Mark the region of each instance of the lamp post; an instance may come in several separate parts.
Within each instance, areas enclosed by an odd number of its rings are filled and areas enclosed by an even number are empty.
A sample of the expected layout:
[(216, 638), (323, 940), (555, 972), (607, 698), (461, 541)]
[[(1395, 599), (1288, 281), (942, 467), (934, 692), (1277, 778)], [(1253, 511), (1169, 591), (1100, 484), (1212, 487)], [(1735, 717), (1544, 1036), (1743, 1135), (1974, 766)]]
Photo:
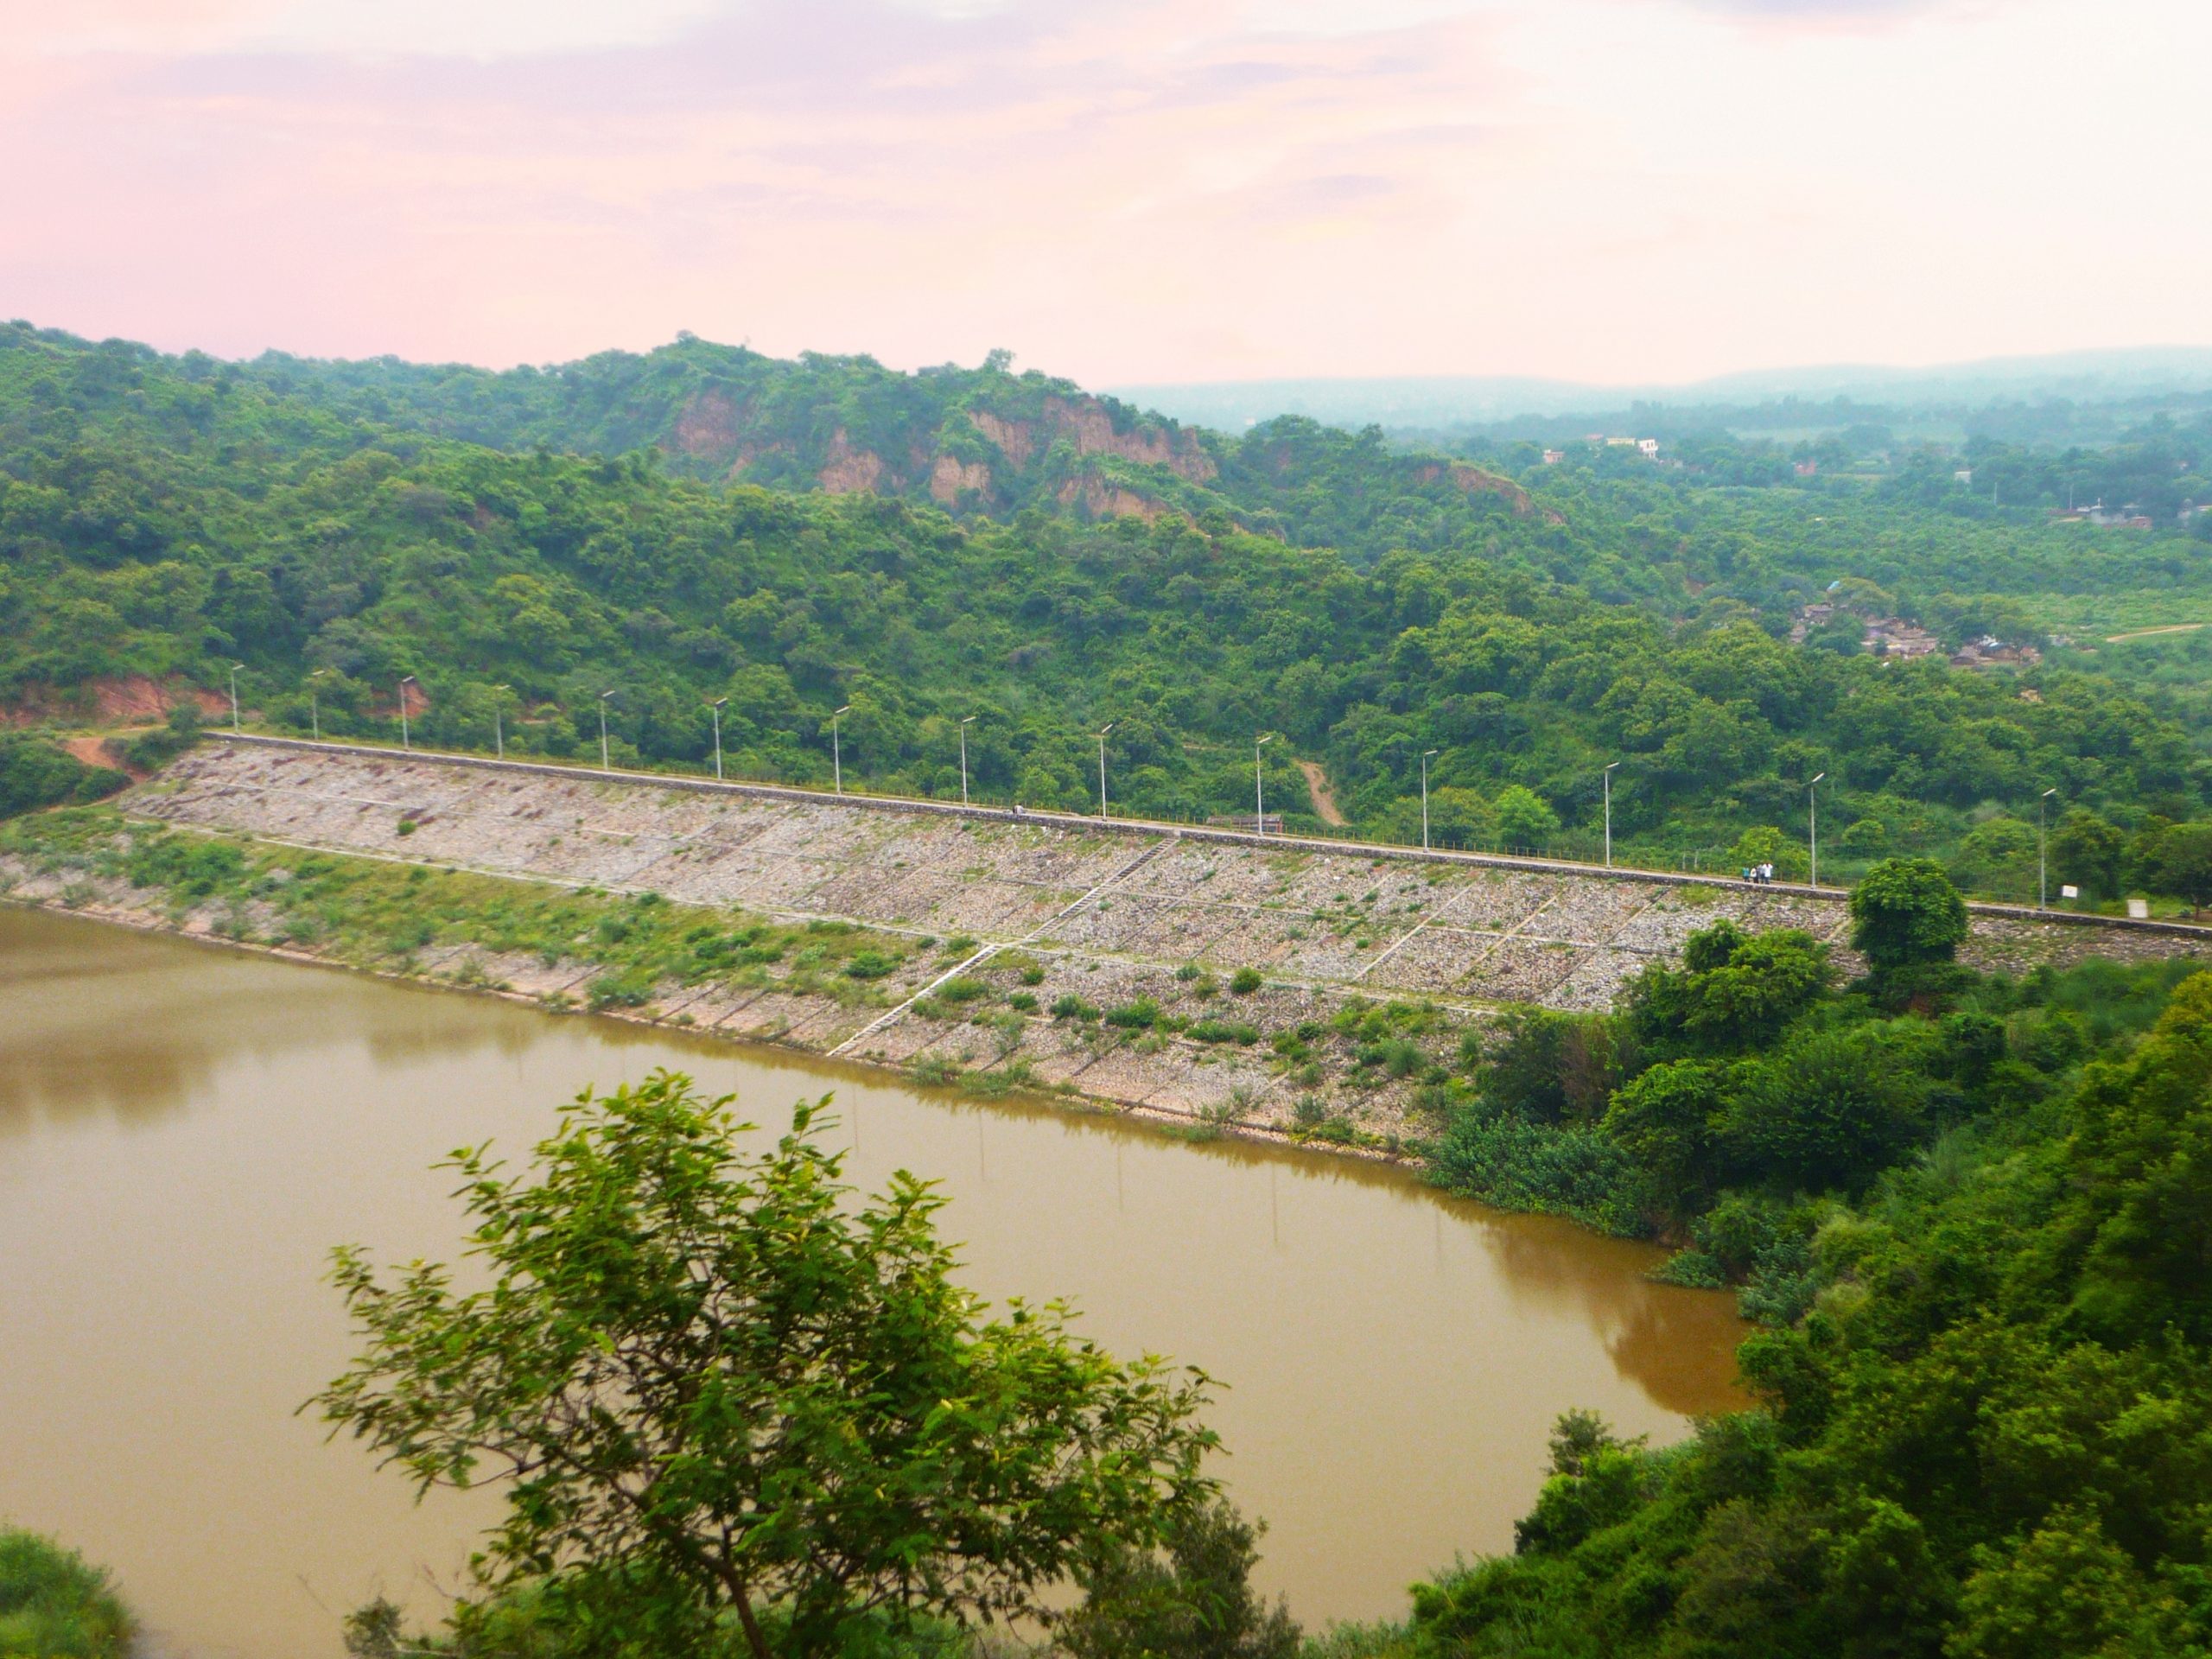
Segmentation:
[(1611, 773), (1621, 762), (1616, 761), (1604, 767), (1601, 773), (1604, 782), (1605, 851), (1604, 861), (1605, 868), (1610, 869), (1612, 866), (1611, 828)]
[(1430, 833), (1428, 793), (1428, 760), (1441, 751), (1435, 749), (1422, 752), (1421, 758), (1421, 774), (1422, 847), (1425, 852), (1430, 850)]
[(1261, 751), (1266, 743), (1272, 741), (1273, 734), (1259, 736), (1255, 741), (1255, 833), (1264, 836), (1263, 776)]
[(408, 687), (417, 683), (415, 676), (410, 675), (403, 677), (398, 684), (398, 691), (401, 721), (403, 730), (403, 748), (411, 751), (411, 734), (408, 717)]
[(2055, 787), (2044, 791), (2038, 801), (2038, 909), (2047, 908), (2048, 893), (2047, 874), (2047, 808), (2050, 798), (2057, 792)]
[(512, 694), (512, 688), (504, 683), (492, 687), (494, 702), (495, 747), (497, 758), (504, 761), (504, 696)]
[(714, 721), (715, 773), (717, 782), (723, 781), (723, 765), (721, 742), (720, 729), (720, 715), (728, 701), (727, 696), (715, 700), (709, 704)]
[(1809, 877), (1808, 885), (1817, 889), (1817, 822), (1816, 793), (1817, 785), (1827, 775), (1824, 771), (1808, 782)]
[(850, 711), (850, 705), (845, 705), (833, 711), (832, 720), (833, 734), (833, 774), (836, 793), (842, 795), (842, 760), (839, 721), (843, 714)]
[(308, 678), (311, 703), (311, 728), (315, 741), (321, 741), (319, 717), (319, 681), (326, 671), (317, 670), (310, 673)]
[(601, 740), (602, 757), (602, 770), (611, 770), (608, 734), (607, 720), (607, 702), (615, 693), (613, 688), (601, 692), (599, 696), (598, 703)]
[(963, 719), (959, 725), (962, 784), (962, 799), (964, 807), (969, 804), (969, 789), (966, 727), (978, 717), (970, 715)]
[(1097, 733), (1099, 749), (1100, 815), (1103, 822), (1109, 818), (1107, 785), (1105, 738), (1113, 728), (1113, 722), (1109, 722)]
[(233, 733), (238, 733), (240, 728), (240, 719), (237, 685), (237, 674), (245, 664), (234, 662), (231, 666), (229, 674), (230, 686), (230, 695), (233, 720)]

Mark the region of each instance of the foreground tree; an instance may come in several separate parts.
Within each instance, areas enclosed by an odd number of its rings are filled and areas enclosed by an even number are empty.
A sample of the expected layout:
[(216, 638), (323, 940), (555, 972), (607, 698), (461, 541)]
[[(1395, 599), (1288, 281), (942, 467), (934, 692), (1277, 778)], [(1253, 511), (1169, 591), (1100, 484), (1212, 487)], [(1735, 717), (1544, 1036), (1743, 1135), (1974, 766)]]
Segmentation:
[(702, 1100), (683, 1076), (658, 1071), (638, 1087), (574, 1102), (527, 1178), (506, 1178), (483, 1147), (455, 1154), (486, 1287), (461, 1294), (443, 1266), (416, 1264), (387, 1286), (355, 1248), (339, 1250), (334, 1275), (367, 1341), (360, 1359), (312, 1403), (429, 1486), (505, 1478), (508, 1509), (478, 1568), (491, 1599), (529, 1588), (586, 1649), (696, 1656), (724, 1645), (733, 1620), (753, 1656), (832, 1651), (864, 1628), (1038, 1615), (1043, 1590), (1103, 1563), (1114, 1547), (1154, 1548), (1214, 1491), (1199, 1467), (1215, 1437), (1197, 1423), (1207, 1379), (1146, 1359), (1127, 1365), (1066, 1332), (1061, 1307), (1014, 1305), (996, 1321), (950, 1278), (954, 1260), (933, 1229), (941, 1198), (904, 1173), (880, 1196), (859, 1203), (841, 1179), (842, 1159), (810, 1139), (824, 1096), (768, 1153), (741, 1155), (729, 1099)]

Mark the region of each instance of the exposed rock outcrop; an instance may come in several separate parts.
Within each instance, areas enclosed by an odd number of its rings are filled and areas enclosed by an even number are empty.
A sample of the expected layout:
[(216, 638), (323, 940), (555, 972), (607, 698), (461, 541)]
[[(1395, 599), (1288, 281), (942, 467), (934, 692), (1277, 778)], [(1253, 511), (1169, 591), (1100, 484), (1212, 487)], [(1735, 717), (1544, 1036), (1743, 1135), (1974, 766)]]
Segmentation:
[(823, 490), (832, 494), (854, 493), (875, 490), (887, 476), (886, 462), (872, 451), (853, 448), (844, 428), (839, 427), (833, 435), (825, 463), (817, 474), (817, 481)]

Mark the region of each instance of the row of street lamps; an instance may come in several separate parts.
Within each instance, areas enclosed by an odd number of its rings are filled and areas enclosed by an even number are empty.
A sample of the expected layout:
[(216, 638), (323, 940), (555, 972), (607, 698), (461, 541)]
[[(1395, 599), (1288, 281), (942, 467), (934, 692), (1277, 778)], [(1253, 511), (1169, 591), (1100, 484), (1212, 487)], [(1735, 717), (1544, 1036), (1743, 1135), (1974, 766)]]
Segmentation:
[[(2053, 786), (2038, 798), (2038, 909), (2048, 908), (2047, 815), (2049, 801), (2059, 791)], [(1808, 782), (1808, 886), (1818, 887), (1817, 787), (1828, 776), (1824, 770)], [(1259, 734), (1255, 744), (1255, 834), (1265, 836), (1263, 749), (1277, 734)], [(1431, 850), (1428, 762), (1441, 752), (1433, 747), (1420, 754), (1421, 844), (1424, 852)], [(1604, 868), (1613, 868), (1611, 812), (1611, 772), (1623, 763), (1616, 760), (1601, 769), (1604, 794)], [(1109, 818), (1106, 738), (1116, 722), (1109, 722), (1096, 733), (1099, 760), (1099, 817)], [(834, 792), (842, 795), (841, 719), (852, 709), (849, 703), (832, 711)], [(717, 782), (724, 780), (721, 715), (729, 699), (722, 696), (708, 704), (713, 715), (715, 774)], [(970, 715), (959, 721), (962, 803), (970, 804), (966, 728), (980, 717)], [(612, 688), (598, 695), (602, 769), (611, 769), (607, 703), (617, 692)], [(419, 682), (410, 674), (397, 683), (404, 749), (411, 751), (407, 688)], [(319, 681), (327, 671), (316, 670), (308, 677), (314, 735), (320, 741)], [(230, 702), (234, 733), (242, 728), (237, 677), (245, 664), (230, 664)], [(495, 743), (499, 759), (505, 759), (503, 709), (494, 699)], [(493, 690), (504, 693), (512, 689), (502, 683)]]

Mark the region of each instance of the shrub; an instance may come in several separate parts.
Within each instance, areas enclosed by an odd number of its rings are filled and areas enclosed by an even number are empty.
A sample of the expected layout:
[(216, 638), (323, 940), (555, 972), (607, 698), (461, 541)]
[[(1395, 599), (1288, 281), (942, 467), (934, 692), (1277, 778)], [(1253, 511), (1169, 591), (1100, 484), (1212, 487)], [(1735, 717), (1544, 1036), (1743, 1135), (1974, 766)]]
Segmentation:
[(1186, 1034), (1197, 1041), (1211, 1044), (1230, 1043), (1249, 1046), (1257, 1042), (1259, 1034), (1255, 1027), (1247, 1023), (1207, 1019), (1189, 1026)]
[(1023, 1013), (1033, 1014), (1038, 1011), (1039, 1005), (1037, 997), (1027, 992), (1014, 992), (1006, 998), (1009, 1007)]
[(594, 1011), (617, 1007), (635, 1007), (649, 1001), (654, 988), (654, 976), (645, 969), (634, 968), (601, 975), (594, 980), (588, 991), (588, 1006)]
[(79, 1554), (29, 1531), (0, 1527), (0, 1655), (27, 1659), (123, 1659), (133, 1645), (134, 1623), (113, 1591), (105, 1572), (86, 1563)]
[(963, 1004), (980, 999), (989, 993), (990, 988), (985, 981), (969, 976), (957, 976), (938, 987), (933, 994), (938, 1000), (954, 1005)]
[(1051, 1011), (1054, 1017), (1061, 1019), (1072, 1019), (1086, 1022), (1098, 1020), (1101, 1016), (1097, 1007), (1072, 992), (1059, 996), (1052, 1006)]
[(874, 980), (887, 976), (896, 970), (900, 964), (898, 957), (880, 950), (867, 949), (857, 952), (846, 962), (843, 971), (847, 976), (859, 980)]
[(1260, 989), (1263, 982), (1262, 976), (1257, 969), (1248, 965), (1236, 969), (1230, 982), (1230, 988), (1234, 995), (1249, 995)]
[(59, 747), (26, 737), (0, 735), (0, 818), (54, 804), (81, 804), (103, 798), (126, 786), (130, 780), (124, 773), (109, 768), (89, 766)]
[(1132, 1002), (1109, 1010), (1103, 1017), (1108, 1025), (1124, 1029), (1149, 1029), (1158, 1022), (1160, 1012), (1159, 1004), (1150, 997), (1140, 996)]

